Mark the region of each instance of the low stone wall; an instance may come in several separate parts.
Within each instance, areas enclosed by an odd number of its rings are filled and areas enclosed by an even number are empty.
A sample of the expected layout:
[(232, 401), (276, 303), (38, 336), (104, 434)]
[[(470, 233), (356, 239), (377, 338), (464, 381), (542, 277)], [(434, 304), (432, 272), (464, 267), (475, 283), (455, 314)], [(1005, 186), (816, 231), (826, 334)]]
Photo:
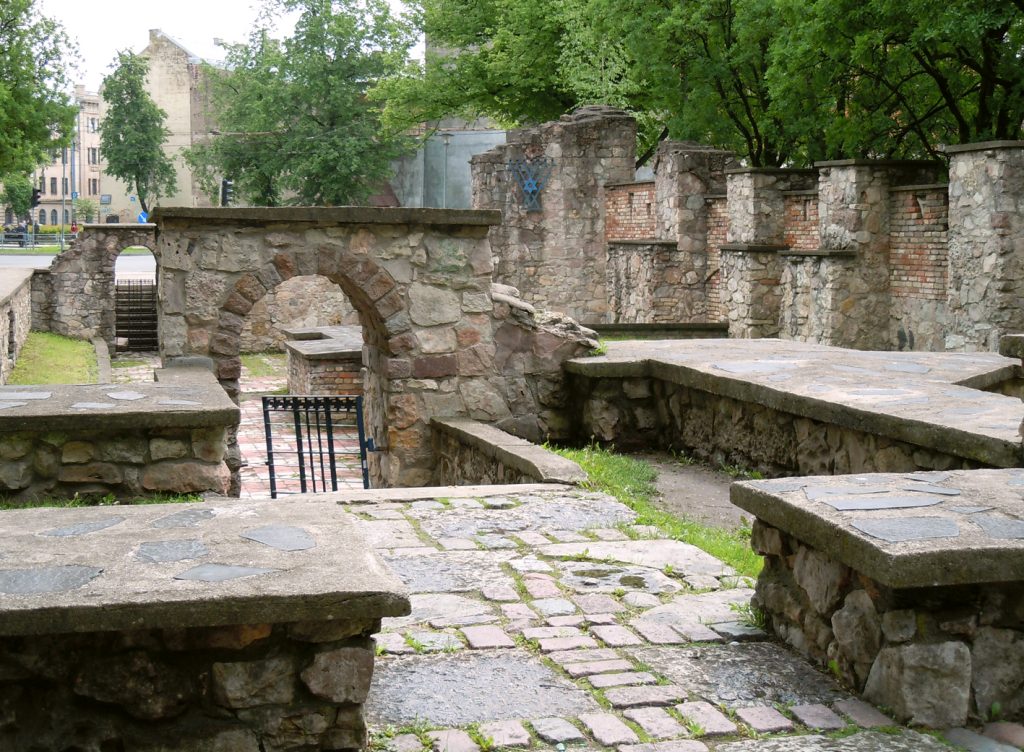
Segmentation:
[(0, 492), (8, 501), (29, 501), (43, 496), (112, 495), (119, 497), (145, 496), (158, 493), (227, 492), (230, 476), (225, 460), (228, 429), (238, 424), (239, 412), (209, 372), (190, 369), (190, 377), (182, 383), (136, 384), (129, 388), (110, 385), (61, 385), (10, 387), (0, 388), (0, 458)]
[(284, 330), (292, 339), (286, 343), (288, 382), (289, 393), (303, 395), (363, 395), (362, 358), (362, 335), (359, 327), (316, 327), (316, 328)]
[(0, 277), (0, 384), (6, 384), (21, 349), (24, 344), (32, 325), (32, 270), (8, 269)]
[(697, 262), (706, 262), (707, 255), (680, 254), (676, 241), (639, 240), (631, 241), (616, 240), (608, 243), (608, 289), (610, 297), (610, 318), (613, 323), (676, 323), (708, 321), (706, 291), (707, 269), (699, 266)]
[(204, 504), (0, 511), (5, 550), (21, 569), (0, 569), (0, 720), (0, 749), (11, 752), (45, 749), (218, 750), (257, 752), (264, 750), (363, 750), (367, 739), (363, 708), (373, 671), (375, 652), (371, 635), (380, 629), (381, 617), (409, 614), (406, 592), (356, 532), (354, 522), (337, 504), (321, 500), (285, 507), (266, 501), (223, 500)]
[(587, 479), (586, 473), (575, 463), (538, 446), (504, 432), (490, 425), (467, 419), (433, 419), (432, 443), (437, 462), (437, 472), (434, 479), (435, 485), (460, 485), (546, 483), (579, 484)]
[(755, 604), (767, 613), (768, 625), (779, 637), (904, 722), (940, 728), (963, 725), (969, 720), (1024, 720), (1024, 520), (1020, 514), (1019, 487), (1024, 481), (1024, 470), (978, 470), (970, 471), (766, 481), (734, 484), (732, 502), (756, 516), (751, 545), (766, 559), (756, 587)]

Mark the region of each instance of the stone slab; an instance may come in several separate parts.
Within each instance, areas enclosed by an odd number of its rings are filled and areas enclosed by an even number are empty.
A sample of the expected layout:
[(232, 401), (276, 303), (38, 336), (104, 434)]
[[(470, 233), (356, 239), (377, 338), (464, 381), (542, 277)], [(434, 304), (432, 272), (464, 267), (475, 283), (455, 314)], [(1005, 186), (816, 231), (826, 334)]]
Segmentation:
[(621, 562), (661, 569), (669, 567), (682, 575), (695, 574), (721, 575), (726, 573), (723, 563), (695, 546), (676, 540), (631, 540), (627, 541), (595, 541), (583, 543), (565, 543), (543, 546), (538, 549), (545, 556), (570, 558), (584, 556), (592, 560)]
[(720, 744), (715, 748), (715, 752), (949, 752), (949, 747), (932, 737), (912, 731), (905, 730), (897, 734), (887, 734), (876, 731), (865, 731), (846, 737), (833, 739), (825, 736), (815, 735), (780, 737), (768, 739), (750, 740)]
[(500, 566), (504, 560), (499, 552), (469, 551), (441, 551), (427, 555), (385, 555), (384, 560), (407, 586), (412, 593), (465, 592), (479, 591), (482, 586), (512, 586), (512, 580)]
[[(836, 509), (825, 502), (808, 499), (802, 491), (769, 480), (737, 483), (731, 487), (732, 503), (817, 549), (828, 551), (832, 557), (880, 583), (896, 588), (944, 586), (1021, 580), (1019, 572), (1024, 572), (1024, 501), (1015, 483), (1023, 476), (1020, 469), (952, 471), (934, 485), (960, 491), (959, 495), (934, 495), (941, 502), (909, 512), (898, 509), (864, 511)], [(873, 474), (866, 476), (809, 477), (806, 484), (819, 488), (831, 486), (845, 488), (860, 482), (896, 491), (906, 485), (906, 474)], [(985, 507), (984, 520), (976, 520), (977, 515), (964, 515), (963, 508)]]
[(819, 672), (800, 658), (775, 643), (741, 643), (734, 645), (712, 645), (683, 649), (660, 647), (623, 649), (634, 659), (644, 664), (657, 667), (658, 672), (688, 692), (691, 696), (731, 708), (768, 703), (793, 703), (797, 704), (828, 703), (847, 698), (847, 694), (828, 676)]
[[(118, 507), (119, 524), (77, 536), (71, 546), (67, 539), (42, 534), (57, 528), (71, 528), (111, 517), (108, 507), (0, 511), (0, 562), (17, 561), (19, 567), (0, 569), (0, 582), (17, 570), (41, 571), (77, 566), (100, 573), (61, 593), (6, 593), (0, 604), (0, 635), (39, 634), (155, 628), (176, 628), (358, 617), (375, 618), (409, 613), (408, 591), (366, 544), (350, 514), (335, 504), (311, 501), (291, 505), (267, 500), (219, 500), (201, 505), (211, 516), (186, 514), (194, 510), (166, 504)], [(306, 550), (283, 550), (245, 538), (246, 532), (268, 526), (302, 528), (316, 545)], [(185, 537), (196, 554), (206, 548), (207, 555), (188, 561), (144, 561), (134, 555), (144, 543), (149, 551), (172, 548)], [(186, 537), (179, 527), (167, 526), (166, 519), (175, 518), (188, 524)], [(189, 577), (197, 564), (204, 569)], [(250, 576), (235, 576), (248, 569)]]
[[(518, 652), (508, 651), (500, 653), (469, 652), (443, 656), (414, 655), (379, 658), (375, 665), (373, 681), (366, 705), (366, 716), (370, 723), (381, 725), (391, 724), (398, 726), (424, 720), (436, 726), (463, 726), (474, 723), (560, 715), (574, 717), (586, 712), (597, 712), (600, 708), (591, 696), (554, 672), (538, 659)], [(452, 698), (446, 702), (438, 698)]]

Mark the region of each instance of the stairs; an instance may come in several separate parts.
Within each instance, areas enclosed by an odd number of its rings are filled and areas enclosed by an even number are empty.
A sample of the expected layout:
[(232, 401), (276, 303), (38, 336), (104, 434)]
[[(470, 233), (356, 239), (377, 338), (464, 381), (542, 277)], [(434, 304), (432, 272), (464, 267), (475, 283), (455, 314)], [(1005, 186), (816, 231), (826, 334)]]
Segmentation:
[(156, 284), (152, 281), (126, 280), (116, 282), (116, 342), (118, 351), (156, 351), (158, 347), (157, 322), (157, 299)]

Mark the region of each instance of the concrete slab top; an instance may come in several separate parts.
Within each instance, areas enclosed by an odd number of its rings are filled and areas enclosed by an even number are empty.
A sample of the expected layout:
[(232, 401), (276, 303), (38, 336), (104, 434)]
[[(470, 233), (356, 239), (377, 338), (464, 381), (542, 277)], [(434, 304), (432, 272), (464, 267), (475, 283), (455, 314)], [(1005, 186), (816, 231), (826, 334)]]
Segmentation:
[(906, 588), (1024, 581), (1024, 469), (1006, 469), (810, 477), (740, 482), (731, 486), (732, 503), (888, 587)]
[(46, 508), (0, 511), (0, 635), (38, 634), (154, 628), (178, 628), (357, 617), (375, 618), (409, 614), (407, 588), (388, 570), (359, 533), (355, 521), (345, 509), (330, 501), (287, 503), (264, 500), (223, 500), (191, 505), (169, 504), (120, 507)]
[(0, 386), (0, 431), (6, 432), (22, 430), (67, 430), (79, 420), (83, 424), (79, 428), (93, 424), (102, 425), (104, 429), (167, 427), (205, 427), (231, 425), (239, 421), (239, 409), (209, 373), (191, 383), (184, 382), (120, 385), (109, 384)]
[(854, 429), (890, 437), (1001, 467), (1019, 466), (1022, 455), (1019, 427), (1024, 416), (1024, 404), (1020, 399), (982, 390), (1022, 375), (1019, 361), (990, 353), (871, 352), (771, 339), (744, 340), (703, 339), (608, 342), (606, 356), (568, 360), (565, 369), (589, 377), (654, 377), (693, 388)]

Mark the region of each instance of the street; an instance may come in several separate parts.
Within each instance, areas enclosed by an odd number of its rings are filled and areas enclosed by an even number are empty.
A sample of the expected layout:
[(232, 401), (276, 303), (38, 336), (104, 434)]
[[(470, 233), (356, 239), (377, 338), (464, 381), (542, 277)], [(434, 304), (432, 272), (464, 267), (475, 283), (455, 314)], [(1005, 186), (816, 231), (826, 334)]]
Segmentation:
[[(115, 275), (129, 274), (136, 275), (142, 274), (155, 275), (155, 258), (151, 255), (123, 255), (118, 258), (115, 269)], [(30, 268), (43, 269), (48, 268), (56, 257), (48, 255), (5, 255), (0, 255), (0, 267), (13, 268)]]

